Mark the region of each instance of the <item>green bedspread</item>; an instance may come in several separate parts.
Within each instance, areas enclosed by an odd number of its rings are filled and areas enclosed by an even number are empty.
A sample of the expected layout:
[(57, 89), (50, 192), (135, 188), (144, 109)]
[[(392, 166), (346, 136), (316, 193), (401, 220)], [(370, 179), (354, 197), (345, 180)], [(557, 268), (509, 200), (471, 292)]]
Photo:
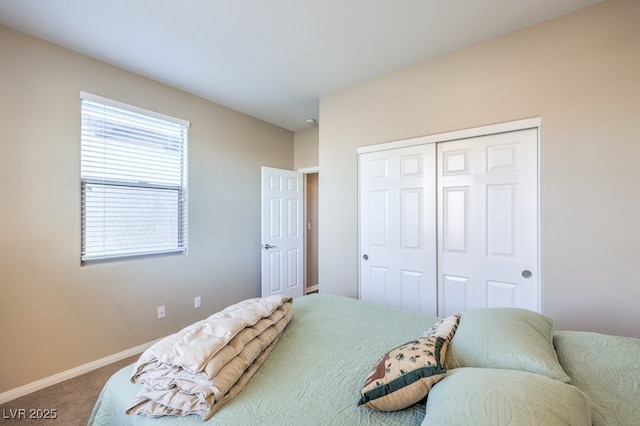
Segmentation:
[(583, 391), (591, 400), (591, 412), (593, 425), (603, 426), (624, 425), (635, 426), (640, 425), (640, 339), (614, 336), (588, 332), (564, 331), (555, 331), (554, 342), (558, 358), (564, 369), (571, 379), (571, 383)]
[[(294, 315), (273, 352), (240, 394), (222, 407), (206, 424), (227, 425), (419, 425), (424, 417), (424, 403), (419, 403), (405, 410), (385, 413), (357, 406), (363, 381), (372, 366), (385, 351), (417, 337), (435, 322), (436, 318), (371, 304), (352, 299), (326, 295), (310, 295), (295, 300), (293, 304)], [(153, 418), (124, 415), (125, 409), (140, 387), (129, 382), (132, 367), (127, 367), (114, 375), (105, 386), (96, 404), (89, 425), (197, 425), (203, 423), (197, 416)]]
[[(589, 423), (588, 418), (597, 426), (640, 425), (640, 339), (571, 331), (556, 331), (553, 338), (557, 359), (570, 379), (568, 383), (538, 374), (487, 368), (456, 368), (430, 391), (431, 400), (422, 401), (404, 410), (393, 412), (377, 412), (357, 404), (365, 377), (384, 352), (419, 336), (438, 319), (417, 313), (398, 310), (353, 299), (321, 294), (294, 299), (293, 317), (275, 348), (241, 393), (220, 408), (206, 424), (225, 425), (416, 425), (471, 424), (558, 424)], [(132, 365), (115, 374), (105, 386), (95, 406), (89, 425), (197, 425), (203, 423), (197, 416), (152, 418), (125, 415), (125, 409), (140, 387), (129, 382)], [(469, 361), (469, 354), (462, 357), (461, 350), (484, 351), (484, 358), (505, 356), (501, 353), (490, 353), (496, 347), (476, 344), (478, 332), (457, 334), (451, 347), (451, 357)], [(498, 323), (485, 337), (505, 332), (504, 321)], [(518, 356), (533, 357), (535, 352), (525, 347)], [(480, 400), (479, 416), (469, 404)], [(474, 315), (468, 323), (474, 326), (479, 321)], [(521, 360), (518, 365), (530, 364)], [(556, 420), (547, 421), (552, 415)]]

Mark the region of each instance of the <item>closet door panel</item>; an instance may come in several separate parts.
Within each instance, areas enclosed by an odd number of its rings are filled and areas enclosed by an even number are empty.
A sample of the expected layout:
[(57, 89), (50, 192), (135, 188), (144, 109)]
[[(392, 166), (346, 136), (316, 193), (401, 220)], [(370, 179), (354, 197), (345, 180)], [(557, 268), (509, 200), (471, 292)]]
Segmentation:
[[(437, 315), (435, 204), (435, 145), (423, 145), (412, 147), (360, 154), (360, 176), (359, 180), (360, 206), (360, 295), (362, 299), (432, 315)], [(380, 278), (381, 270), (385, 271), (384, 280)]]
[[(441, 211), (438, 224), (438, 277), (440, 315), (446, 316), (463, 310), (486, 307), (516, 307), (539, 311), (539, 301), (537, 229), (537, 129), (530, 129), (442, 143), (438, 144), (437, 160), (438, 204)], [(455, 284), (451, 277), (467, 277), (464, 286)]]

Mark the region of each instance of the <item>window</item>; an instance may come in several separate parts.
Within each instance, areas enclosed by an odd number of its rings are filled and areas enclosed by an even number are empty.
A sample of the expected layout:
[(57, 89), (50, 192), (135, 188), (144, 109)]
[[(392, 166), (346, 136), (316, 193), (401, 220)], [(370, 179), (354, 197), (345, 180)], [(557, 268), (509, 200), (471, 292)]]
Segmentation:
[(167, 253), (185, 253), (187, 248), (187, 133), (189, 122), (156, 113), (83, 92), (81, 96), (81, 203), (82, 227), (81, 262), (99, 261), (134, 256)]

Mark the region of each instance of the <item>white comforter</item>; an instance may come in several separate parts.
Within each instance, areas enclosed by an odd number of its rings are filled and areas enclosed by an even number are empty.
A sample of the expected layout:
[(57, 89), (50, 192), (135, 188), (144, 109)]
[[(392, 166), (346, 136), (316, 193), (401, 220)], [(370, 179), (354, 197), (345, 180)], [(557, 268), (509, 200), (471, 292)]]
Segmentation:
[(209, 419), (221, 405), (241, 391), (272, 350), (292, 316), (292, 299), (284, 296), (271, 296), (242, 301), (157, 342), (143, 353), (133, 369), (131, 382), (143, 384), (143, 388), (130, 403), (127, 413), (154, 416), (175, 415), (180, 416), (197, 414), (204, 420)]

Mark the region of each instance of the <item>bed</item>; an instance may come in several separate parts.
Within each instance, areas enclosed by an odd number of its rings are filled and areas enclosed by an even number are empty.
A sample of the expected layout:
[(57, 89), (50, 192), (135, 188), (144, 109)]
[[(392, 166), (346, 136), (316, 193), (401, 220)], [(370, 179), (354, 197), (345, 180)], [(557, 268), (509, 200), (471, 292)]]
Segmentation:
[[(439, 337), (433, 338), (443, 362), (430, 368), (432, 376), (427, 387), (428, 394), (417, 402), (393, 411), (381, 411), (364, 404), (365, 390), (378, 364), (384, 357), (442, 323), (441, 319), (339, 296), (317, 294), (294, 299), (292, 306), (293, 315), (268, 356), (239, 393), (228, 401), (204, 423), (218, 425), (397, 425), (484, 424), (561, 424), (640, 425), (640, 339), (583, 332), (555, 331), (547, 317), (527, 311), (504, 309), (463, 312), (449, 342)], [(95, 405), (89, 421), (90, 425), (194, 425), (203, 423), (201, 418), (195, 415), (152, 417), (124, 414), (143, 385), (131, 383), (133, 365), (114, 373), (105, 385)], [(446, 351), (440, 350), (444, 340)]]

